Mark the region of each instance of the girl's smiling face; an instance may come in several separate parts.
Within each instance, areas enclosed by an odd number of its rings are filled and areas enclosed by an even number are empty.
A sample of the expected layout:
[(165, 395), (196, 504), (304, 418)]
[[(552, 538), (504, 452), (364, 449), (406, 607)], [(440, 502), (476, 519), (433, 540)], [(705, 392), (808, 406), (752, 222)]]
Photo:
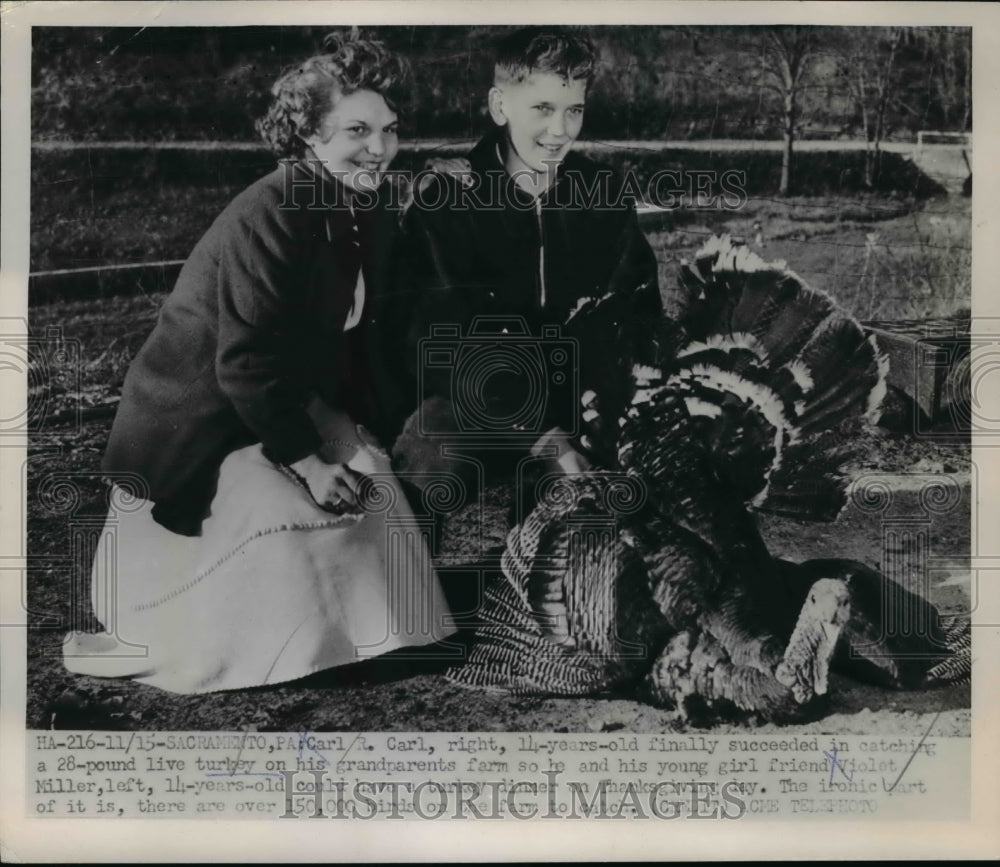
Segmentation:
[(399, 150), (397, 114), (390, 108), (381, 94), (368, 90), (359, 90), (336, 99), (334, 108), (327, 114), (319, 128), (313, 135), (303, 138), (331, 175), (350, 189), (360, 192), (374, 191)]

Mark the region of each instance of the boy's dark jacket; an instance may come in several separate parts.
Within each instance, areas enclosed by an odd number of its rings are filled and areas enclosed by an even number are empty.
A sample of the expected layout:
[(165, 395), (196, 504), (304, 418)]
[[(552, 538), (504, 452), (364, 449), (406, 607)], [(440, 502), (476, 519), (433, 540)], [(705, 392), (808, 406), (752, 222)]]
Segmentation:
[[(260, 441), (271, 459), (292, 463), (317, 449), (321, 440), (304, 407), (314, 394), (372, 426), (376, 420), (371, 397), (382, 351), (373, 337), (397, 228), (397, 216), (382, 207), (356, 209), (361, 248), (354, 244), (354, 219), (345, 204), (344, 187), (305, 163), (289, 161), (239, 194), (211, 226), (186, 262), (152, 332), (129, 370), (102, 467), (110, 474), (136, 474), (146, 483), (142, 494), (154, 502), (153, 516), (170, 530), (195, 535), (214, 493), (216, 473), (227, 453)], [(353, 302), (359, 263), (367, 286), (363, 321), (349, 332), (343, 329)]]
[[(579, 391), (594, 387), (616, 346), (610, 332), (617, 327), (628, 328), (640, 362), (655, 360), (654, 329), (662, 314), (655, 257), (638, 223), (633, 201), (628, 198), (622, 179), (609, 169), (573, 151), (564, 158), (552, 187), (541, 198), (541, 207), (513, 181), (502, 165), (502, 129), (482, 139), (469, 155), (476, 184), (466, 192), (452, 177), (434, 176), (407, 212), (401, 248), (397, 309), (405, 312), (397, 324), (399, 345), (406, 348), (402, 368), (410, 374), (408, 408), (420, 398), (435, 395), (452, 398), (449, 370), (426, 364), (419, 345), (434, 325), (457, 324), (466, 336), (476, 317), (522, 317), (536, 338), (545, 324), (562, 326), (581, 298), (617, 293), (624, 302), (619, 308), (628, 323), (608, 322), (608, 334), (601, 347), (580, 343)], [(564, 427), (573, 421), (559, 415), (567, 401), (550, 400), (554, 414), (545, 423)], [(485, 394), (482, 398), (503, 403), (504, 396)]]

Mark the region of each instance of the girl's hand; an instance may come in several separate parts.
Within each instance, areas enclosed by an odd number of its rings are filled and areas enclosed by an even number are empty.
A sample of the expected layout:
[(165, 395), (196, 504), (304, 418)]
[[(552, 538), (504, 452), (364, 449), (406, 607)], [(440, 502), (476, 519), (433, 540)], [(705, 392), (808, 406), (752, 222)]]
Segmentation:
[[(439, 157), (427, 159), (424, 165), (424, 171), (450, 176), (456, 179), (465, 187), (470, 187), (474, 182), (471, 164), (468, 159), (461, 157), (448, 158)], [(422, 190), (431, 179), (425, 174), (420, 178), (419, 189)]]
[(453, 158), (428, 158), (425, 162), (423, 170), (414, 177), (406, 175), (396, 175), (397, 182), (401, 194), (402, 214), (406, 212), (413, 203), (416, 193), (421, 192), (432, 182), (432, 174), (448, 175), (456, 179), (465, 187), (471, 187), (474, 183), (474, 179), (471, 173), (471, 165), (467, 159), (459, 157)]
[(315, 501), (321, 507), (340, 514), (347, 513), (357, 513), (361, 511), (359, 500), (359, 487), (366, 479), (365, 475), (342, 463), (327, 463), (314, 453), (290, 465), (291, 469), (303, 479), (307, 488)]

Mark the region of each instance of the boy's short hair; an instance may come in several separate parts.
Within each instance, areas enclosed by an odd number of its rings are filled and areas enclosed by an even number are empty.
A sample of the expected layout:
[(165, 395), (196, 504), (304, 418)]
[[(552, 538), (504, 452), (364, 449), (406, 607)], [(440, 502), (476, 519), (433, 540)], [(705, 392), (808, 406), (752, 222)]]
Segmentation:
[(581, 32), (557, 27), (530, 27), (520, 29), (501, 38), (496, 44), (495, 52), (494, 85), (522, 82), (533, 73), (550, 73), (557, 74), (569, 80), (585, 79), (589, 88), (596, 71), (598, 55), (593, 42)]

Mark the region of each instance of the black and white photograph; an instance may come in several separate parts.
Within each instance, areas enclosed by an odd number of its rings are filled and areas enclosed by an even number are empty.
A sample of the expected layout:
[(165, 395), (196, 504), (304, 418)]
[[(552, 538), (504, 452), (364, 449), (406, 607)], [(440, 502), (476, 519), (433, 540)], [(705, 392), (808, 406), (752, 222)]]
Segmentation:
[(732, 4), (661, 4), (684, 14), (573, 16), (558, 20), (463, 15), (337, 14), (337, 4), (200, 3), (212, 13), (164, 20), (131, 3), (128, 17), (48, 14), (11, 33), (27, 5), (4, 5), (5, 65), (24, 61), (30, 82), (5, 71), (4, 161), (25, 166), (21, 183), (4, 169), (4, 303), (3, 331), (4, 379), (24, 401), (1, 422), (7, 520), (21, 520), (23, 536), (5, 539), (4, 624), (23, 642), (24, 816), (157, 819), (426, 818), (682, 818), (798, 820), (974, 819), (975, 725), (997, 684), (978, 675), (985, 633), (995, 634), (988, 499), (994, 335), (980, 300), (993, 215), (978, 198), (995, 186), (977, 75), (998, 23), (931, 15), (934, 4), (871, 4), (879, 14), (797, 16), (789, 4), (751, 21)]

